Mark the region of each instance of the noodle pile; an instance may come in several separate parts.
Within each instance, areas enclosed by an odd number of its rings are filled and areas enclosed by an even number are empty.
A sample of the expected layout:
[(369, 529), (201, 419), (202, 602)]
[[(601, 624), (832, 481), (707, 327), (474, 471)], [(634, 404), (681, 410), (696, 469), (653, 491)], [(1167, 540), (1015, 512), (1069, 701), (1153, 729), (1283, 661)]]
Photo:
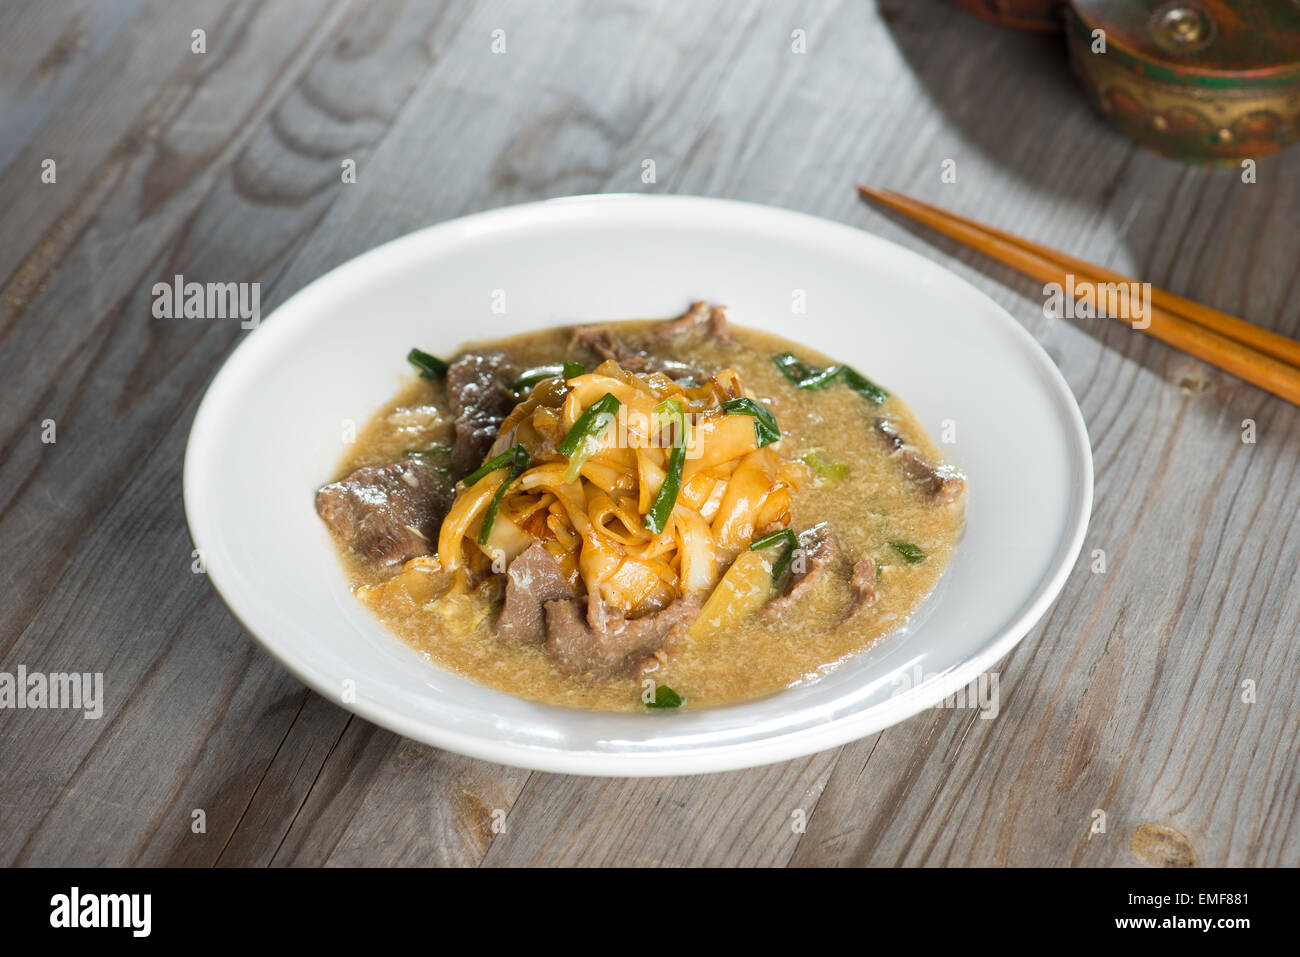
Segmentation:
[[(632, 618), (660, 609), (680, 597), (709, 594), (730, 562), (758, 536), (789, 525), (792, 499), (803, 470), (779, 456), (771, 444), (762, 445), (753, 416), (729, 413), (722, 405), (745, 396), (737, 371), (727, 368), (700, 386), (678, 383), (659, 372), (636, 376), (609, 359), (593, 371), (571, 378), (555, 377), (539, 382), (506, 420), (488, 458), (522, 447), (528, 467), (518, 472), (504, 465), (457, 489), (455, 501), (441, 528), (437, 545), (438, 562), (453, 578), (452, 592), (461, 594), (489, 573), (504, 572), (509, 561), (537, 542), (553, 554), (571, 582)], [(617, 417), (575, 457), (559, 450), (581, 419), (610, 395), (619, 402)], [(671, 468), (675, 445), (681, 448), (680, 488), (663, 513), (662, 529), (654, 532), (656, 503)], [(489, 514), (489, 533), (481, 533)]]

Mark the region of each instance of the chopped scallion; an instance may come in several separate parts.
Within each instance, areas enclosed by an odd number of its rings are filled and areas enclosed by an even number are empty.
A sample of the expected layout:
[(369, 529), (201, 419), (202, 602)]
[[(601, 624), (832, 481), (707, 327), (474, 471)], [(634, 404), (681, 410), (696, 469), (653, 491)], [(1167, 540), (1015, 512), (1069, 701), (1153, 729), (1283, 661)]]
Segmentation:
[(424, 450), (407, 449), (402, 452), (403, 456), (409, 458), (422, 458), (435, 455), (449, 454), (453, 451), (450, 447), (440, 446), (433, 446)]
[(828, 460), (816, 451), (809, 451), (802, 456), (802, 460), (813, 472), (818, 479), (832, 483), (841, 481), (849, 475), (851, 471), (849, 466)]
[(645, 528), (656, 534), (662, 533), (672, 512), (681, 489), (686, 449), (685, 444), (676, 444), (669, 455), (668, 468), (664, 479), (645, 519)]
[(845, 368), (836, 363), (821, 369), (808, 367), (790, 352), (773, 355), (773, 361), (791, 383), (801, 389), (816, 389), (828, 387)]
[(509, 473), (495, 491), (485, 511), (477, 541), (479, 545), (486, 545), (499, 510), (501, 502), (508, 487), (529, 467), (530, 458), (523, 445), (516, 445), (502, 455), (508, 456)]
[(755, 421), (755, 432), (758, 448), (780, 440), (781, 434), (771, 410), (747, 397), (742, 397), (725, 401), (721, 407), (726, 414), (743, 414), (753, 417)]
[(465, 486), (469, 487), (475, 484), (486, 475), (493, 471), (510, 465), (514, 459), (516, 446), (486, 461), (477, 469), (469, 474), (462, 480)]
[(770, 534), (751, 543), (750, 550), (761, 550), (779, 544), (783, 544), (783, 548), (772, 568), (772, 579), (773, 585), (778, 584), (789, 567), (799, 544), (796, 534), (792, 530), (787, 528)]
[(438, 380), (445, 378), (449, 365), (446, 361), (422, 351), (417, 348), (412, 348), (406, 357), (419, 371), (420, 378)]
[(667, 425), (673, 429), (673, 443), (665, 477), (645, 518), (645, 527), (656, 534), (663, 533), (681, 490), (686, 451), (689, 441), (687, 418), (682, 403), (677, 400), (666, 400), (653, 407), (656, 423), (661, 430)]
[(849, 366), (834, 364), (820, 369), (807, 366), (790, 352), (773, 355), (772, 360), (792, 384), (801, 389), (817, 389), (827, 387), (836, 379), (842, 377), (847, 386), (877, 406), (882, 404), (890, 397), (887, 392)]
[(583, 465), (598, 446), (601, 437), (615, 418), (622, 402), (613, 395), (607, 392), (603, 397), (592, 404), (580, 415), (559, 446), (559, 452), (568, 458), (569, 462), (564, 475), (564, 482), (569, 483), (576, 481)]
[(906, 542), (901, 542), (891, 541), (887, 544), (900, 554), (908, 564), (917, 564), (923, 561), (926, 556), (924, 551), (914, 544)]
[(845, 366), (844, 377), (846, 383), (849, 387), (875, 405), (882, 405), (889, 397), (889, 393), (851, 368)]
[(545, 379), (557, 377), (563, 374), (563, 366), (557, 364), (536, 367), (525, 371), (520, 376), (510, 383), (511, 390), (517, 392), (528, 390)]
[(652, 709), (674, 709), (680, 707), (684, 702), (684, 698), (666, 685), (658, 685), (653, 698), (649, 701), (644, 702), (646, 707)]

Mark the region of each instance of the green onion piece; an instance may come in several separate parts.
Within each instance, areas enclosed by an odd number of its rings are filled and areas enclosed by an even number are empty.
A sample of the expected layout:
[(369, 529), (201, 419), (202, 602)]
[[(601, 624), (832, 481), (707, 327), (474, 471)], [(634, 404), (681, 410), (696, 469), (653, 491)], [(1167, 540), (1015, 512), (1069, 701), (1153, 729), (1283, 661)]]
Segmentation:
[(527, 370), (510, 384), (511, 390), (517, 392), (529, 389), (545, 379), (552, 378), (562, 375), (564, 371), (564, 367), (560, 365), (544, 365)]
[(604, 432), (614, 420), (621, 403), (613, 394), (606, 393), (603, 397), (588, 407), (576, 421), (559, 446), (559, 452), (570, 459), (563, 478), (566, 484), (576, 481), (585, 462), (596, 449)]
[(822, 369), (810, 368), (791, 353), (786, 352), (772, 356), (773, 361), (791, 383), (801, 389), (816, 389), (828, 387), (846, 367), (838, 364), (833, 364)]
[(805, 389), (818, 389), (827, 387), (843, 372), (845, 367), (840, 365), (832, 365), (820, 370), (813, 370), (807, 378), (798, 387)]
[(677, 400), (666, 400), (656, 405), (653, 410), (657, 426), (662, 430), (666, 426), (673, 427), (673, 444), (665, 477), (645, 518), (645, 527), (656, 534), (663, 533), (681, 489), (686, 450), (689, 443), (688, 424), (683, 404)]
[(646, 529), (656, 534), (662, 533), (680, 492), (686, 452), (685, 444), (676, 444), (671, 451), (666, 474), (644, 522)]
[(760, 550), (778, 543), (785, 543), (792, 548), (798, 546), (797, 538), (794, 532), (789, 528), (779, 530), (752, 542), (749, 550)]
[(908, 564), (917, 564), (923, 562), (926, 556), (924, 551), (914, 544), (906, 542), (899, 542), (891, 541), (887, 543), (903, 557)]
[(728, 400), (721, 407), (726, 414), (742, 414), (752, 416), (755, 421), (755, 433), (758, 447), (763, 447), (781, 439), (781, 434), (771, 410), (747, 397)]
[(477, 541), (479, 545), (486, 545), (499, 510), (500, 504), (508, 487), (527, 469), (530, 463), (530, 458), (523, 445), (516, 445), (503, 455), (509, 456), (510, 472), (493, 494), (484, 515)]
[(510, 384), (512, 391), (519, 392), (529, 389), (545, 379), (556, 377), (562, 377), (566, 380), (574, 378), (585, 373), (585, 368), (581, 363), (571, 360), (567, 360), (562, 364), (553, 364), (540, 366), (527, 370)]
[(802, 456), (802, 460), (813, 472), (818, 479), (832, 483), (839, 482), (848, 476), (851, 471), (849, 466), (828, 460), (816, 451), (809, 451)]
[(772, 577), (772, 582), (775, 587), (779, 583), (790, 566), (798, 546), (792, 546), (786, 548), (781, 554), (776, 562), (773, 566)]
[(446, 361), (424, 352), (416, 348), (412, 348), (407, 356), (407, 360), (417, 367), (420, 377), (426, 379), (439, 380), (445, 378), (449, 365)]
[(674, 709), (680, 707), (684, 702), (684, 698), (666, 685), (657, 685), (653, 700), (644, 703), (647, 708), (656, 709)]
[(513, 448), (486, 461), (477, 469), (462, 480), (465, 486), (469, 487), (475, 484), (486, 475), (493, 471), (510, 465), (514, 459), (515, 450)]
[(774, 586), (778, 584), (789, 567), (799, 544), (796, 534), (792, 530), (787, 528), (770, 534), (751, 543), (750, 550), (759, 550), (783, 543), (784, 547), (773, 566), (772, 573), (772, 582)]
[(809, 369), (791, 353), (785, 352), (773, 356), (772, 360), (790, 382), (797, 387), (810, 373)]
[(672, 426), (674, 430), (674, 437), (673, 444), (689, 445), (689, 424), (684, 407), (679, 400), (669, 399), (658, 403), (652, 410), (655, 417), (655, 426), (662, 431), (667, 426)]
[(433, 446), (424, 450), (407, 449), (402, 452), (403, 456), (409, 458), (423, 458), (427, 456), (445, 454), (449, 454), (453, 451), (450, 447), (440, 446)]
[(869, 401), (876, 405), (882, 405), (889, 397), (889, 393), (851, 368), (844, 366), (844, 376), (846, 384)]

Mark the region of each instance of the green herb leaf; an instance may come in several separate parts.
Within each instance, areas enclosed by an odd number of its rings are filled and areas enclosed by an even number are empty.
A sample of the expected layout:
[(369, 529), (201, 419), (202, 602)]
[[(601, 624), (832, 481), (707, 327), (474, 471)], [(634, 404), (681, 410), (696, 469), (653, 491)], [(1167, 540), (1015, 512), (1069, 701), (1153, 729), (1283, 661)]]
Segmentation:
[(793, 530), (786, 528), (770, 534), (751, 543), (750, 550), (760, 550), (779, 544), (784, 546), (772, 568), (772, 582), (775, 587), (780, 582), (791, 563), (799, 544), (798, 539)]
[(749, 550), (761, 550), (779, 543), (785, 543), (789, 547), (797, 547), (797, 537), (793, 531), (787, 528), (779, 530), (752, 542)]
[(747, 397), (742, 397), (723, 402), (722, 409), (727, 414), (743, 414), (753, 417), (755, 421), (755, 432), (758, 448), (780, 440), (781, 434), (771, 410)]
[(671, 514), (681, 489), (686, 449), (685, 445), (674, 445), (669, 457), (667, 472), (645, 519), (645, 528), (656, 534), (662, 533)]
[(598, 446), (601, 436), (614, 420), (621, 403), (614, 395), (608, 393), (591, 405), (580, 415), (559, 446), (559, 452), (570, 460), (564, 475), (564, 482), (569, 483), (576, 481), (583, 465)]
[(844, 378), (847, 385), (875, 405), (882, 405), (889, 397), (889, 393), (851, 368), (844, 367)]
[(665, 477), (645, 518), (644, 527), (657, 534), (662, 533), (672, 512), (681, 489), (686, 450), (689, 443), (688, 424), (684, 408), (679, 400), (664, 400), (655, 406), (653, 410), (657, 427), (662, 431), (666, 426), (673, 429), (673, 446), (670, 454)]
[(786, 352), (772, 356), (773, 361), (791, 383), (801, 389), (818, 389), (827, 387), (838, 377), (845, 367), (836, 363), (820, 369), (807, 366), (791, 353)]
[(422, 458), (434, 455), (449, 454), (453, 451), (450, 447), (440, 446), (433, 446), (424, 450), (407, 449), (402, 451), (403, 456), (409, 458)]
[(561, 377), (566, 380), (574, 378), (585, 373), (585, 368), (581, 363), (571, 360), (567, 360), (561, 364), (551, 364), (535, 367), (527, 370), (510, 384), (511, 391), (520, 392), (530, 389), (540, 382), (550, 378)]
[(684, 704), (684, 698), (666, 685), (657, 685), (653, 700), (645, 702), (645, 707), (652, 709), (676, 709)]
[(785, 352), (773, 355), (772, 360), (790, 382), (797, 387), (810, 374), (808, 368), (791, 353)]
[(818, 479), (829, 483), (835, 483), (847, 478), (851, 471), (849, 466), (828, 460), (816, 451), (809, 451), (802, 456), (802, 460), (813, 472)]
[(673, 431), (673, 444), (689, 445), (689, 424), (683, 404), (679, 400), (669, 399), (660, 402), (653, 408), (654, 424), (662, 433), (666, 427), (671, 427)]
[(408, 361), (418, 368), (420, 377), (425, 379), (438, 380), (445, 378), (449, 365), (446, 361), (422, 351), (417, 348), (412, 348), (407, 356)]
[(522, 446), (516, 446), (486, 461), (477, 469), (462, 480), (465, 486), (469, 487), (475, 484), (486, 475), (493, 471), (511, 465), (515, 458), (515, 449)]
[(525, 371), (509, 385), (512, 391), (519, 392), (530, 389), (541, 381), (563, 375), (564, 367), (557, 364), (536, 367)]
[(917, 564), (923, 561), (926, 556), (924, 551), (914, 544), (906, 542), (899, 542), (891, 541), (887, 544), (900, 554), (908, 564)]
[(477, 539), (478, 545), (486, 545), (499, 510), (500, 504), (508, 487), (529, 467), (530, 457), (522, 444), (517, 444), (505, 453), (509, 457), (510, 472), (494, 493), (485, 512)]

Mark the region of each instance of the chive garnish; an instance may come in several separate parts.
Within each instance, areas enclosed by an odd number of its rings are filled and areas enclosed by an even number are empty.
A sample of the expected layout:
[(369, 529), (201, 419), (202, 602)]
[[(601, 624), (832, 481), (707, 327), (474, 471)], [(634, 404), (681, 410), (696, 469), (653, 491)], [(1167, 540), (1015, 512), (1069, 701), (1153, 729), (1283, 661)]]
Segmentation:
[(433, 446), (424, 450), (409, 449), (403, 450), (403, 456), (409, 458), (422, 458), (434, 455), (449, 454), (453, 451), (450, 447), (440, 446)]
[(657, 685), (653, 700), (645, 702), (645, 707), (652, 709), (674, 709), (680, 707), (684, 702), (684, 698), (666, 685)]
[(791, 383), (801, 389), (819, 389), (829, 385), (837, 378), (842, 377), (847, 386), (876, 405), (882, 405), (889, 397), (889, 393), (849, 366), (836, 364), (821, 369), (809, 367), (791, 353), (785, 352), (772, 356), (773, 361)]
[(493, 471), (510, 465), (514, 459), (515, 450), (517, 446), (486, 461), (477, 469), (469, 474), (462, 480), (465, 486), (469, 487), (475, 484), (486, 475)]
[(645, 528), (657, 534), (662, 533), (672, 512), (681, 489), (688, 436), (688, 425), (683, 404), (677, 400), (665, 400), (655, 406), (653, 410), (657, 423), (661, 429), (669, 425), (673, 431), (673, 446), (670, 454), (665, 477), (645, 518)]
[(782, 529), (754, 541), (749, 546), (750, 550), (761, 550), (781, 542), (787, 543), (791, 548), (797, 545), (797, 538), (794, 532), (788, 529)]
[(923, 561), (926, 556), (924, 551), (914, 544), (906, 542), (900, 542), (890, 541), (887, 544), (900, 554), (908, 564), (917, 564)]
[(780, 440), (781, 434), (772, 412), (764, 406), (747, 397), (728, 400), (722, 404), (723, 411), (728, 414), (743, 414), (753, 417), (755, 421), (755, 432), (758, 448)]
[(649, 512), (645, 519), (645, 528), (657, 534), (663, 531), (675, 505), (681, 488), (686, 450), (685, 445), (675, 445), (670, 453), (667, 472)]
[(657, 404), (652, 411), (655, 418), (655, 424), (661, 431), (667, 426), (671, 426), (674, 431), (673, 444), (689, 445), (688, 430), (689, 426), (683, 404), (677, 399), (668, 399)]
[(559, 446), (559, 452), (570, 460), (564, 475), (564, 482), (573, 483), (579, 476), (582, 466), (598, 446), (600, 438), (614, 419), (622, 403), (613, 395), (608, 393), (592, 404), (580, 415)]
[(509, 473), (493, 494), (484, 515), (477, 541), (479, 545), (486, 545), (499, 510), (500, 504), (508, 487), (529, 467), (530, 457), (522, 444), (517, 444), (502, 455), (508, 456)]
[(828, 387), (844, 369), (843, 365), (835, 364), (820, 369), (809, 367), (791, 353), (787, 352), (772, 356), (773, 361), (791, 383), (801, 389), (816, 389)]
[(585, 368), (581, 363), (571, 360), (567, 360), (560, 364), (552, 364), (540, 366), (527, 370), (511, 383), (510, 387), (512, 391), (519, 392), (529, 389), (546, 379), (557, 377), (562, 377), (566, 380), (574, 378), (585, 373)]
[(772, 581), (774, 585), (780, 582), (791, 563), (799, 543), (796, 535), (792, 530), (787, 528), (767, 535), (751, 543), (750, 550), (760, 550), (782, 543), (784, 547), (773, 566), (772, 575)]
[(562, 375), (563, 367), (559, 365), (547, 365), (537, 367), (527, 370), (509, 384), (512, 391), (518, 392), (530, 389), (538, 383), (547, 379)]
[(421, 378), (437, 380), (445, 378), (449, 365), (446, 361), (422, 351), (417, 348), (412, 348), (407, 356), (408, 361), (417, 367)]
[(840, 481), (847, 477), (851, 471), (849, 466), (831, 461), (825, 458), (819, 453), (815, 451), (809, 451), (802, 456), (802, 460), (814, 473), (818, 478), (832, 483)]
[(850, 367), (844, 367), (844, 380), (849, 387), (875, 405), (882, 405), (889, 397), (889, 393)]

